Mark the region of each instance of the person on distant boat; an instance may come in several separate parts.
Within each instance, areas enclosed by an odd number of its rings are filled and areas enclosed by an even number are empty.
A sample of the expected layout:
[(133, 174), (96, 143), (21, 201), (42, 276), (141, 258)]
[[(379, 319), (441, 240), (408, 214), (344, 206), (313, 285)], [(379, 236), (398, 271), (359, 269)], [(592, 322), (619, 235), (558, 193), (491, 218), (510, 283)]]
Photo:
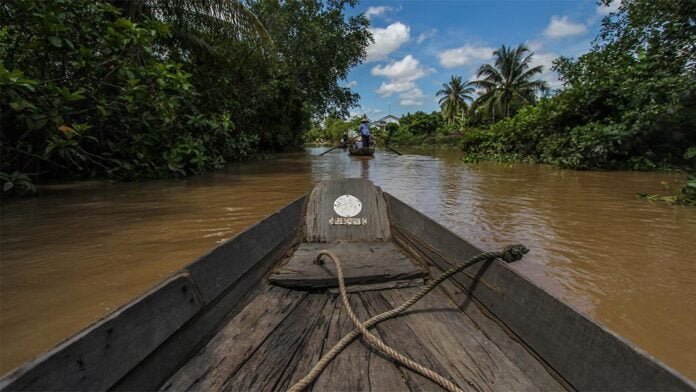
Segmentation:
[(366, 117), (362, 119), (359, 129), (359, 133), (362, 137), (362, 144), (364, 148), (368, 148), (370, 145), (370, 136), (371, 138), (370, 128), (368, 124), (369, 122)]

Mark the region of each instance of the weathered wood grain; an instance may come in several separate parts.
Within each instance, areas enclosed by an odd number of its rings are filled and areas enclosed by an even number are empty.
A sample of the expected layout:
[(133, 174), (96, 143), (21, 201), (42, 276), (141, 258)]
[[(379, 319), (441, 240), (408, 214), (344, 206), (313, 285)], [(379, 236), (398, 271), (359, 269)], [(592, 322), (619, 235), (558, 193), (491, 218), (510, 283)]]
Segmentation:
[(254, 352), (252, 356), (234, 373), (230, 375), (223, 387), (227, 391), (269, 391), (276, 390), (284, 372), (293, 362), (298, 360), (297, 354), (309, 338), (319, 315), (321, 314), (328, 299), (327, 295), (317, 294), (309, 294), (304, 299), (283, 321)]
[[(408, 324), (426, 348), (428, 353), (437, 358), (455, 382), (464, 388), (470, 379), (479, 391), (538, 391), (535, 383), (518, 367), (463, 314), (440, 290), (435, 289), (415, 304), (402, 321)], [(404, 289), (378, 292), (393, 307), (398, 306), (418, 291), (416, 289)]]
[[(524, 277), (501, 261), (476, 264), (453, 277), (456, 282), (473, 294), (488, 311), (493, 314), (561, 375), (574, 388), (581, 390), (681, 391), (686, 390), (696, 390), (695, 384), (649, 355), (631, 343), (556, 298)], [(481, 252), (477, 248), (412, 208), (392, 196), (385, 194), (392, 228), (413, 243), (422, 256), (442, 270)]]
[(335, 264), (328, 259), (321, 265), (315, 264), (316, 255), (322, 250), (329, 250), (339, 257), (343, 266), (346, 285), (378, 283), (400, 280), (408, 280), (425, 277), (426, 273), (404, 253), (399, 250), (392, 242), (371, 242), (369, 243), (333, 243), (329, 244), (303, 243), (295, 251), (287, 263), (276, 268), (269, 277), (269, 281), (276, 285), (291, 288), (315, 288), (334, 287), (338, 286)]
[[(234, 271), (228, 279), (236, 278), (223, 292), (203, 309), (176, 333), (168, 339), (120, 380), (112, 389), (125, 391), (142, 390), (154, 390), (158, 388), (196, 353), (200, 350), (222, 325), (243, 308), (255, 296), (263, 278), (277, 261), (288, 252), (298, 239), (300, 214), (303, 198), (281, 209), (278, 213), (283, 219), (294, 220), (299, 224), (260, 260), (247, 269), (245, 263), (238, 263), (240, 268)], [(244, 254), (233, 254), (229, 259), (231, 263), (244, 258)], [(197, 263), (206, 260), (201, 258)]]
[(529, 348), (522, 342), (497, 319), (478, 304), (478, 300), (472, 298), (462, 289), (453, 282), (447, 280), (440, 285), (441, 291), (450, 298), (481, 332), (491, 341), (495, 343), (506, 356), (532, 380), (537, 388), (542, 391), (549, 391), (572, 390), (569, 384)]
[[(357, 338), (337, 356), (324, 370), (314, 384), (313, 391), (367, 391), (371, 390), (380, 391), (391, 391), (406, 390), (407, 388), (400, 371), (394, 363), (384, 357), (379, 353), (370, 349), (368, 345)], [(336, 302), (336, 306), (329, 327), (327, 338), (324, 347), (324, 352), (329, 350), (345, 335), (354, 329), (353, 325), (339, 298)], [(362, 320), (367, 320), (369, 315), (360, 297), (356, 294), (348, 296), (352, 307), (357, 317)]]
[(7, 376), (0, 381), (0, 389), (5, 391), (22, 390), (103, 390), (108, 389), (134, 366), (174, 333), (203, 307), (202, 301), (187, 273), (181, 273), (164, 282), (141, 297), (119, 309), (102, 320), (84, 330), (33, 361)]
[[(346, 292), (351, 293), (355, 293), (363, 291), (388, 290), (393, 289), (421, 286), (425, 284), (425, 280), (422, 277), (417, 279), (405, 280), (399, 280), (387, 282), (370, 284), (357, 284), (346, 287)], [(340, 294), (340, 290), (337, 288), (328, 288), (325, 292), (336, 295)]]
[[(367, 347), (370, 351), (369, 366), (368, 371), (370, 383), (370, 390), (375, 391), (400, 391), (409, 389), (402, 370), (398, 367), (394, 360), (374, 348), (368, 347), (366, 342), (361, 341), (362, 345)], [(357, 315), (363, 321), (369, 319), (372, 315), (368, 311), (364, 301), (360, 295), (353, 295), (350, 297), (355, 298), (360, 311)], [(375, 328), (371, 331), (374, 335), (383, 340), (382, 334)]]
[[(386, 206), (381, 189), (375, 186), (371, 181), (357, 178), (324, 181), (316, 185), (308, 197), (304, 230), (306, 242), (333, 242), (340, 241), (351, 242), (374, 241), (389, 241), (391, 236)], [(330, 225), (329, 219), (338, 217), (333, 208), (334, 202), (339, 196), (348, 194), (357, 197), (362, 203), (362, 211), (354, 218), (367, 218), (367, 225)]]
[[(329, 325), (331, 321), (339, 299), (336, 297), (329, 296), (322, 310), (316, 320), (314, 326), (306, 343), (300, 349), (295, 360), (285, 369), (277, 385), (277, 390), (284, 391), (288, 389), (306, 375), (318, 361), (326, 348), (329, 331)], [(311, 385), (307, 390), (312, 390)]]
[[(385, 321), (377, 325), (374, 329), (379, 332), (382, 339), (385, 343), (422, 365), (444, 376), (449, 377), (447, 370), (436, 357), (432, 356), (408, 323), (404, 322), (405, 316), (400, 316)], [(439, 391), (443, 390), (438, 384), (406, 368), (399, 366), (402, 371), (403, 376), (409, 390), (414, 391)], [(371, 292), (362, 292), (358, 294), (361, 298), (370, 316), (376, 315), (392, 309), (391, 305), (381, 294), (381, 290)]]
[(208, 342), (206, 346), (163, 385), (161, 390), (180, 391), (206, 391), (219, 390), (230, 375), (236, 372), (263, 342), (294, 309), (302, 301), (307, 293), (288, 290), (278, 287), (266, 286), (245, 308), (234, 317)]

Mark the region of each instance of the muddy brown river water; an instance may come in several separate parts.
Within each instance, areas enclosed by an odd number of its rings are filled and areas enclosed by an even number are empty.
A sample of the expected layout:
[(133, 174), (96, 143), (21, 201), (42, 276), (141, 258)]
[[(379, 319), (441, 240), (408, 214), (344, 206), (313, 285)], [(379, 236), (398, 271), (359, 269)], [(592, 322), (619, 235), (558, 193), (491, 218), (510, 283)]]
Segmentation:
[(532, 252), (513, 266), (540, 285), (692, 379), (696, 379), (696, 208), (674, 207), (635, 200), (636, 192), (660, 192), (660, 181), (674, 181), (681, 176), (663, 173), (568, 171), (540, 165), (484, 163), (464, 164), (456, 151), (413, 152), (400, 157), (382, 150), (373, 159), (353, 158), (336, 151), (319, 158), (320, 148), (298, 153), (282, 154), (272, 159), (233, 165), (226, 170), (181, 180), (120, 183), (80, 182), (43, 186), (40, 197), (4, 201), (0, 211), (0, 373), (4, 373), (64, 339), (134, 298), (201, 254), (310, 190), (318, 180), (339, 177), (365, 177), (485, 250), (516, 242), (524, 243)]

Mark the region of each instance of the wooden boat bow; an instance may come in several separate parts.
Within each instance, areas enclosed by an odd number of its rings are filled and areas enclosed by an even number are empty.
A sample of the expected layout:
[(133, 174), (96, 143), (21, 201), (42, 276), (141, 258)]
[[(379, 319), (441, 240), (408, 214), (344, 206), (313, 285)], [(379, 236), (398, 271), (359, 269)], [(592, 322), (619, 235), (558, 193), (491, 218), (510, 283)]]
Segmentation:
[[(0, 379), (0, 390), (286, 390), (302, 378), (333, 345), (354, 328), (336, 294), (335, 270), (312, 262), (322, 249), (332, 250), (345, 264), (346, 299), (359, 320), (367, 320), (401, 305), (448, 270), (483, 252), (473, 245), (365, 179), (345, 179), (318, 183), (314, 190), (223, 243), (143, 295)], [(612, 331), (590, 319), (521, 275), (498, 258), (467, 265), (398, 317), (386, 320), (369, 331), (387, 344), (466, 389), (487, 391), (552, 390), (696, 391), (695, 384)], [(353, 341), (325, 368), (312, 384), (312, 390), (438, 390), (441, 386), (379, 355), (359, 340)]]

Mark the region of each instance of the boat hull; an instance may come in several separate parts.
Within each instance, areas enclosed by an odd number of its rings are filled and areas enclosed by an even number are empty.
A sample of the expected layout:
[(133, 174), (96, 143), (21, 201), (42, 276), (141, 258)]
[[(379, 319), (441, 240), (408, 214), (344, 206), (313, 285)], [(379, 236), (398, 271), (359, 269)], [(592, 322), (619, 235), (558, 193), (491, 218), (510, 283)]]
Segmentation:
[[(361, 286), (358, 278), (351, 274), (351, 302), (355, 301), (361, 320), (396, 304), (422, 285), (422, 275), (396, 272), (379, 277), (374, 268), (390, 257), (360, 257), (360, 252), (373, 252), (366, 241), (387, 243), (397, 248), (399, 265), (409, 259), (431, 277), (482, 251), (393, 196), (360, 179), (325, 181), (322, 197), (316, 189), (204, 255), (155, 288), (42, 355), (0, 379), (1, 390), (139, 390), (203, 388), (208, 389), (283, 389), (306, 373), (330, 343), (352, 329), (325, 275), (303, 284), (310, 292), (292, 286), (280, 287), (269, 285), (269, 278), (309, 244), (344, 247), (343, 253), (358, 260), (372, 260), (369, 283)], [(483, 390), (556, 389), (599, 390), (696, 390), (694, 383), (534, 284), (499, 259), (466, 268), (416, 306), (416, 310), (375, 329), (383, 338), (416, 360), (428, 363), (461, 385), (472, 378)], [(355, 342), (318, 378), (314, 389), (433, 389), (438, 387), (400, 368)], [(365, 202), (356, 218), (333, 220), (331, 206), (336, 194), (356, 194)], [(417, 331), (412, 339), (403, 337)], [(358, 375), (371, 374), (367, 380)]]
[(375, 152), (375, 148), (350, 148), (349, 150), (349, 154), (351, 155), (358, 156), (373, 156)]

